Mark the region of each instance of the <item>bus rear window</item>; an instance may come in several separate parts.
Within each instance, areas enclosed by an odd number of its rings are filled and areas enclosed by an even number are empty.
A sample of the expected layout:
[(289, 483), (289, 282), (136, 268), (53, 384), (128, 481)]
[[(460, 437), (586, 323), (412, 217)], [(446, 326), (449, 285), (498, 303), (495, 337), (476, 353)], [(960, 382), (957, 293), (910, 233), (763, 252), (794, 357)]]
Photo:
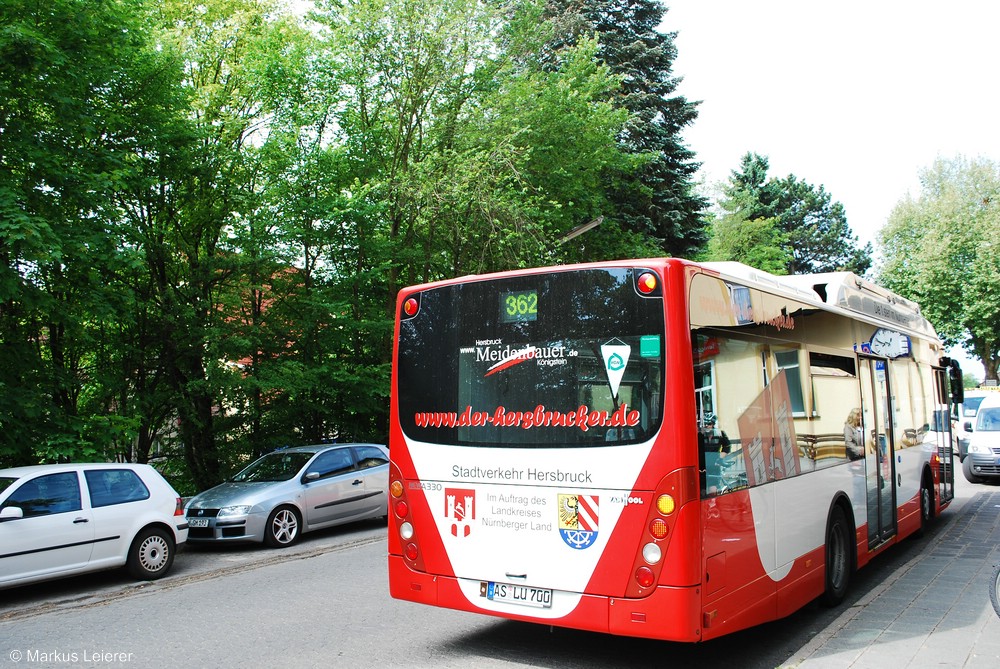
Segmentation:
[(397, 391), (400, 424), (409, 438), (436, 443), (483, 446), (551, 447), (635, 443), (649, 439), (660, 427), (662, 408), (664, 317), (661, 293), (639, 294), (635, 280), (644, 270), (619, 268), (559, 272), (448, 285), (421, 292), (415, 316), (401, 320), (398, 340)]

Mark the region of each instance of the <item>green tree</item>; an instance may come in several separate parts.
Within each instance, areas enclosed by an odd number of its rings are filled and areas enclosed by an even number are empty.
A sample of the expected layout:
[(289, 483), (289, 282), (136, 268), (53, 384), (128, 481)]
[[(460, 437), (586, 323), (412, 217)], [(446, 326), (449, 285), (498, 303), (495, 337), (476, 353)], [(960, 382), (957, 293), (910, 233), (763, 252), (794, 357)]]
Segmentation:
[(240, 234), (242, 224), (258, 207), (257, 173), (253, 153), (265, 123), (263, 104), (266, 88), (258, 76), (270, 52), (280, 49), (280, 36), (288, 24), (269, 2), (254, 0), (215, 0), (200, 3), (194, 12), (187, 0), (170, 0), (157, 4), (158, 50), (177, 63), (175, 89), (165, 98), (155, 141), (138, 157), (135, 175), (117, 196), (124, 217), (122, 229), (129, 248), (133, 248), (145, 272), (133, 280), (148, 312), (154, 339), (143, 351), (160, 355), (160, 376), (175, 413), (178, 440), (195, 487), (203, 489), (219, 481), (226, 466), (226, 446), (239, 431), (244, 409), (241, 393), (242, 359), (254, 353), (260, 342), (244, 334), (236, 298), (249, 278), (262, 286), (261, 269), (271, 259), (261, 258), (260, 247)]
[(970, 159), (961, 156), (951, 159), (939, 159), (920, 174), (921, 189), (918, 197), (908, 195), (897, 204), (878, 237), (882, 260), (878, 268), (879, 281), (887, 287), (919, 303), (925, 316), (931, 320), (944, 342), (949, 346), (960, 345), (972, 356), (983, 362), (987, 380), (996, 380), (1000, 363), (1000, 304), (995, 297), (1000, 293), (1000, 178), (1000, 165), (984, 158)]
[(786, 235), (781, 232), (778, 220), (774, 218), (759, 218), (747, 221), (741, 211), (715, 218), (712, 222), (711, 233), (708, 246), (701, 259), (712, 261), (736, 261), (775, 274), (785, 274), (791, 258)]
[(605, 200), (602, 178), (607, 172), (624, 173), (636, 165), (616, 147), (615, 140), (626, 118), (607, 102), (619, 81), (595, 61), (593, 41), (559, 51), (546, 68), (538, 60), (547, 32), (538, 26), (538, 3), (522, 2), (503, 8), (470, 0), (435, 2), (355, 0), (351, 2), (323, 4), (322, 20), (330, 27), (331, 86), (342, 92), (344, 101), (335, 121), (359, 187), (352, 189), (352, 201), (365, 239), (379, 242), (387, 257), (368, 261), (387, 261), (387, 313), (392, 314), (398, 285), (474, 271), (496, 270), (551, 259), (555, 241), (576, 225), (601, 214)]
[(822, 186), (816, 187), (792, 175), (779, 179), (766, 177), (769, 167), (768, 158), (749, 152), (742, 157), (739, 169), (732, 172), (728, 183), (723, 186), (723, 197), (719, 202), (720, 208), (729, 215), (737, 215), (747, 222), (762, 219), (774, 219), (783, 237), (773, 240), (783, 242), (789, 259), (782, 273), (793, 274), (840, 271), (847, 270), (863, 276), (870, 268), (872, 251), (871, 243), (859, 247), (859, 239), (850, 229), (843, 206), (832, 199)]
[(792, 259), (788, 267), (788, 274), (796, 274), (847, 270), (863, 276), (870, 269), (873, 250), (870, 242), (860, 247), (858, 237), (851, 230), (848, 224), (845, 211), (841, 203), (832, 201), (832, 197), (821, 185), (817, 187), (790, 175), (775, 182), (779, 195), (773, 206), (792, 251)]
[(116, 354), (108, 331), (130, 327), (128, 303), (118, 292), (117, 273), (128, 261), (113, 231), (117, 215), (112, 196), (146, 139), (163, 80), (160, 56), (151, 48), (148, 15), (141, 4), (111, 0), (55, 0), (46, 3), (6, 0), (0, 8), (0, 161), (0, 336), (5, 364), (0, 367), (0, 461), (27, 462), (42, 460), (129, 457), (138, 423), (129, 406), (115, 400), (124, 382), (107, 374), (107, 361)]
[[(606, 0), (583, 3), (572, 0), (547, 0), (548, 13), (555, 27), (551, 48), (558, 49), (595, 34), (599, 45), (596, 58), (621, 80), (621, 86), (611, 93), (610, 102), (629, 113), (629, 119), (617, 137), (624, 152), (643, 159), (640, 171), (623, 177), (612, 172), (604, 176), (609, 199), (603, 233), (616, 222), (620, 232), (605, 235), (601, 244), (591, 244), (590, 239), (580, 240), (596, 248), (581, 259), (636, 256), (634, 245), (649, 246), (647, 239), (656, 243), (660, 254), (691, 257), (703, 249), (707, 238), (702, 212), (708, 202), (695, 191), (694, 179), (699, 166), (692, 151), (683, 144), (681, 132), (697, 118), (696, 104), (675, 93), (681, 79), (673, 75), (673, 63), (677, 56), (676, 33), (659, 31), (668, 10), (660, 0)], [(624, 236), (627, 243), (615, 245), (612, 238)]]

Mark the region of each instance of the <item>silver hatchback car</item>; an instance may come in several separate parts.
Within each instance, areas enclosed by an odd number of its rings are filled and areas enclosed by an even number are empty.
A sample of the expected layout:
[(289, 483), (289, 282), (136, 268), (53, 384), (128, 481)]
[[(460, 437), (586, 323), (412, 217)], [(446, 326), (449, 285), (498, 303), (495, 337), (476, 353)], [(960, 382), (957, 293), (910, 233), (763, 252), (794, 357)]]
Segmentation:
[(389, 455), (385, 446), (373, 444), (338, 444), (285, 448), (262, 456), (224, 483), (198, 494), (187, 503), (185, 511), (189, 527), (188, 541), (192, 543), (255, 541), (274, 547), (291, 546), (303, 533), (354, 521), (387, 516)]

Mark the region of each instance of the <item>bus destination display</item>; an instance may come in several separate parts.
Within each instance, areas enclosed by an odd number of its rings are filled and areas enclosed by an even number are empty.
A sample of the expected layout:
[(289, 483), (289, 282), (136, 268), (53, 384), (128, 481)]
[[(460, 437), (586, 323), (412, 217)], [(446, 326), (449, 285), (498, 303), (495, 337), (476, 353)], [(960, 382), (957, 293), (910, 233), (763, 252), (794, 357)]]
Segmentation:
[(502, 323), (508, 323), (534, 321), (537, 319), (538, 298), (537, 289), (517, 292), (501, 293), (500, 298), (500, 318)]

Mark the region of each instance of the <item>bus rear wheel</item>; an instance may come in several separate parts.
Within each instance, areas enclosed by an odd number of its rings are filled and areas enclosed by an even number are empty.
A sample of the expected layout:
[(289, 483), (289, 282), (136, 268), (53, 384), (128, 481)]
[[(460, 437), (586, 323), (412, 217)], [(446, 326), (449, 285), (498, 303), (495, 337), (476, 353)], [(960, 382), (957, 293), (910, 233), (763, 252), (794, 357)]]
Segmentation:
[(822, 598), (824, 603), (831, 607), (839, 605), (846, 595), (850, 583), (852, 562), (850, 551), (853, 544), (851, 531), (842, 507), (835, 505), (832, 510), (828, 522), (826, 537), (825, 556), (826, 561), (825, 570), (825, 588)]
[(923, 537), (926, 533), (935, 517), (935, 508), (934, 491), (932, 479), (928, 471), (923, 477), (920, 492), (920, 525), (915, 535), (917, 537)]

